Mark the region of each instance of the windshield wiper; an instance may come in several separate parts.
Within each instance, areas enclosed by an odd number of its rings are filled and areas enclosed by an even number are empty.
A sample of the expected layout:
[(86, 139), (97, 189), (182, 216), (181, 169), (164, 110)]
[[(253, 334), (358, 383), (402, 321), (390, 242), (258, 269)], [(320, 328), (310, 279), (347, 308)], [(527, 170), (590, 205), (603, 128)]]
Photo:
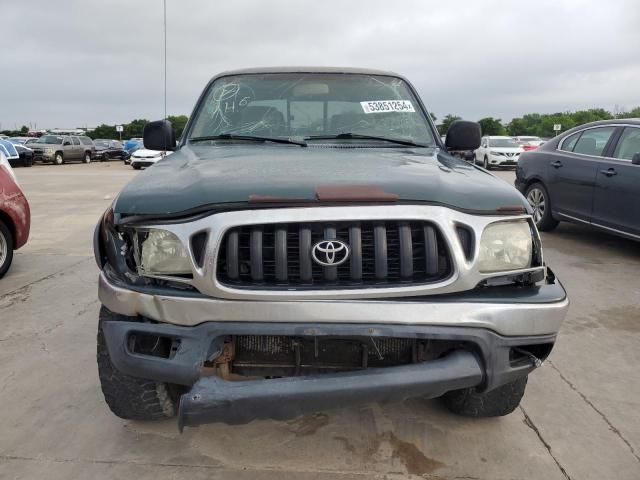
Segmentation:
[(336, 135), (316, 135), (304, 137), (304, 140), (320, 140), (343, 139), (354, 139), (377, 140), (389, 142), (398, 144), (402, 145), (420, 147), (425, 147), (425, 145), (419, 144), (409, 140), (400, 139), (385, 137), (352, 133), (341, 133)]
[(248, 135), (242, 135), (227, 133), (223, 134), (190, 138), (188, 142), (197, 142), (217, 140), (243, 140), (261, 142), (268, 142), (298, 145), (302, 147), (306, 147), (307, 143), (301, 140), (297, 140), (290, 138), (267, 137)]

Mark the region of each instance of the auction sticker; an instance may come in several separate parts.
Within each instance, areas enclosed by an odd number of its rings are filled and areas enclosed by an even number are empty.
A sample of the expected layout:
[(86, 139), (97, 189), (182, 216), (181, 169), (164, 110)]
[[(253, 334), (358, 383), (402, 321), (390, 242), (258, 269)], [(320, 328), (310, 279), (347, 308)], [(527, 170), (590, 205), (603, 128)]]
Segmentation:
[(368, 101), (360, 102), (363, 109), (364, 113), (368, 114), (372, 113), (391, 112), (415, 112), (414, 108), (410, 100), (378, 100), (376, 101)]

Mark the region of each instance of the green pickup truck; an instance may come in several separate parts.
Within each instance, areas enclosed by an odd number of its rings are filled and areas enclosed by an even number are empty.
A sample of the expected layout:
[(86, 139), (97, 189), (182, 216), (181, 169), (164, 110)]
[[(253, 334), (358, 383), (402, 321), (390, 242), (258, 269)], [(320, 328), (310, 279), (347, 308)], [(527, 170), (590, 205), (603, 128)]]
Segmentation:
[(144, 148), (174, 152), (137, 176), (123, 189), (99, 221), (93, 238), (99, 274), (98, 368), (105, 399), (112, 411), (122, 418), (148, 420), (177, 415), (180, 428), (210, 422), (243, 423), (262, 418), (287, 419), (306, 413), (366, 402), (400, 401), (410, 397), (441, 398), (452, 412), (476, 417), (506, 415), (517, 407), (524, 393), (528, 375), (548, 357), (569, 304), (564, 288), (544, 262), (540, 239), (527, 202), (517, 190), (483, 169), (458, 158), (479, 147), (481, 132), (476, 122), (453, 122), (443, 142), (413, 85), (397, 74), (375, 70), (324, 68), (275, 68), (231, 71), (213, 77), (202, 94), (178, 143), (168, 121), (152, 122), (145, 127)]

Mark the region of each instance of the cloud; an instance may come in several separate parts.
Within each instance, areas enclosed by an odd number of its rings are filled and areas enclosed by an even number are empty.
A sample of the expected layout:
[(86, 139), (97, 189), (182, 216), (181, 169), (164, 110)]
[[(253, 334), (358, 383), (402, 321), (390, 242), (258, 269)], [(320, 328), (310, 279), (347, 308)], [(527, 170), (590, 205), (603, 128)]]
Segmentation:
[[(640, 39), (640, 4), (635, 0), (496, 1), (453, 0), (437, 3), (420, 0), (399, 2), (326, 0), (322, 2), (237, 0), (230, 2), (168, 0), (168, 109), (170, 114), (189, 113), (208, 78), (221, 71), (239, 67), (284, 65), (361, 66), (393, 70), (410, 77), (428, 107), (440, 117), (451, 112), (473, 120), (489, 115), (507, 120), (528, 111), (552, 112), (583, 108), (640, 105), (640, 57), (636, 54)], [(101, 2), (32, 0), (3, 5), (3, 57), (5, 68), (0, 95), (1, 129), (34, 122), (40, 127), (69, 127), (124, 122), (138, 117), (159, 118), (163, 115), (163, 73), (162, 2), (158, 0), (114, 0)]]

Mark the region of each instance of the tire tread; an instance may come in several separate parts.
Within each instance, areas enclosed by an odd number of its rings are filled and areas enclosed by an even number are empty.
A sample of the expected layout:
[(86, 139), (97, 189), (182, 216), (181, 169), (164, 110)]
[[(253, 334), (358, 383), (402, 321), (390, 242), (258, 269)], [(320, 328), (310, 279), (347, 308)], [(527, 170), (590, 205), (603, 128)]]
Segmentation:
[(156, 420), (174, 416), (176, 412), (176, 404), (172, 397), (168, 384), (128, 376), (118, 371), (111, 361), (102, 329), (102, 321), (107, 320), (117, 320), (119, 316), (102, 307), (100, 313), (100, 322), (97, 337), (97, 360), (99, 377), (104, 398), (111, 411), (120, 418), (131, 420)]

